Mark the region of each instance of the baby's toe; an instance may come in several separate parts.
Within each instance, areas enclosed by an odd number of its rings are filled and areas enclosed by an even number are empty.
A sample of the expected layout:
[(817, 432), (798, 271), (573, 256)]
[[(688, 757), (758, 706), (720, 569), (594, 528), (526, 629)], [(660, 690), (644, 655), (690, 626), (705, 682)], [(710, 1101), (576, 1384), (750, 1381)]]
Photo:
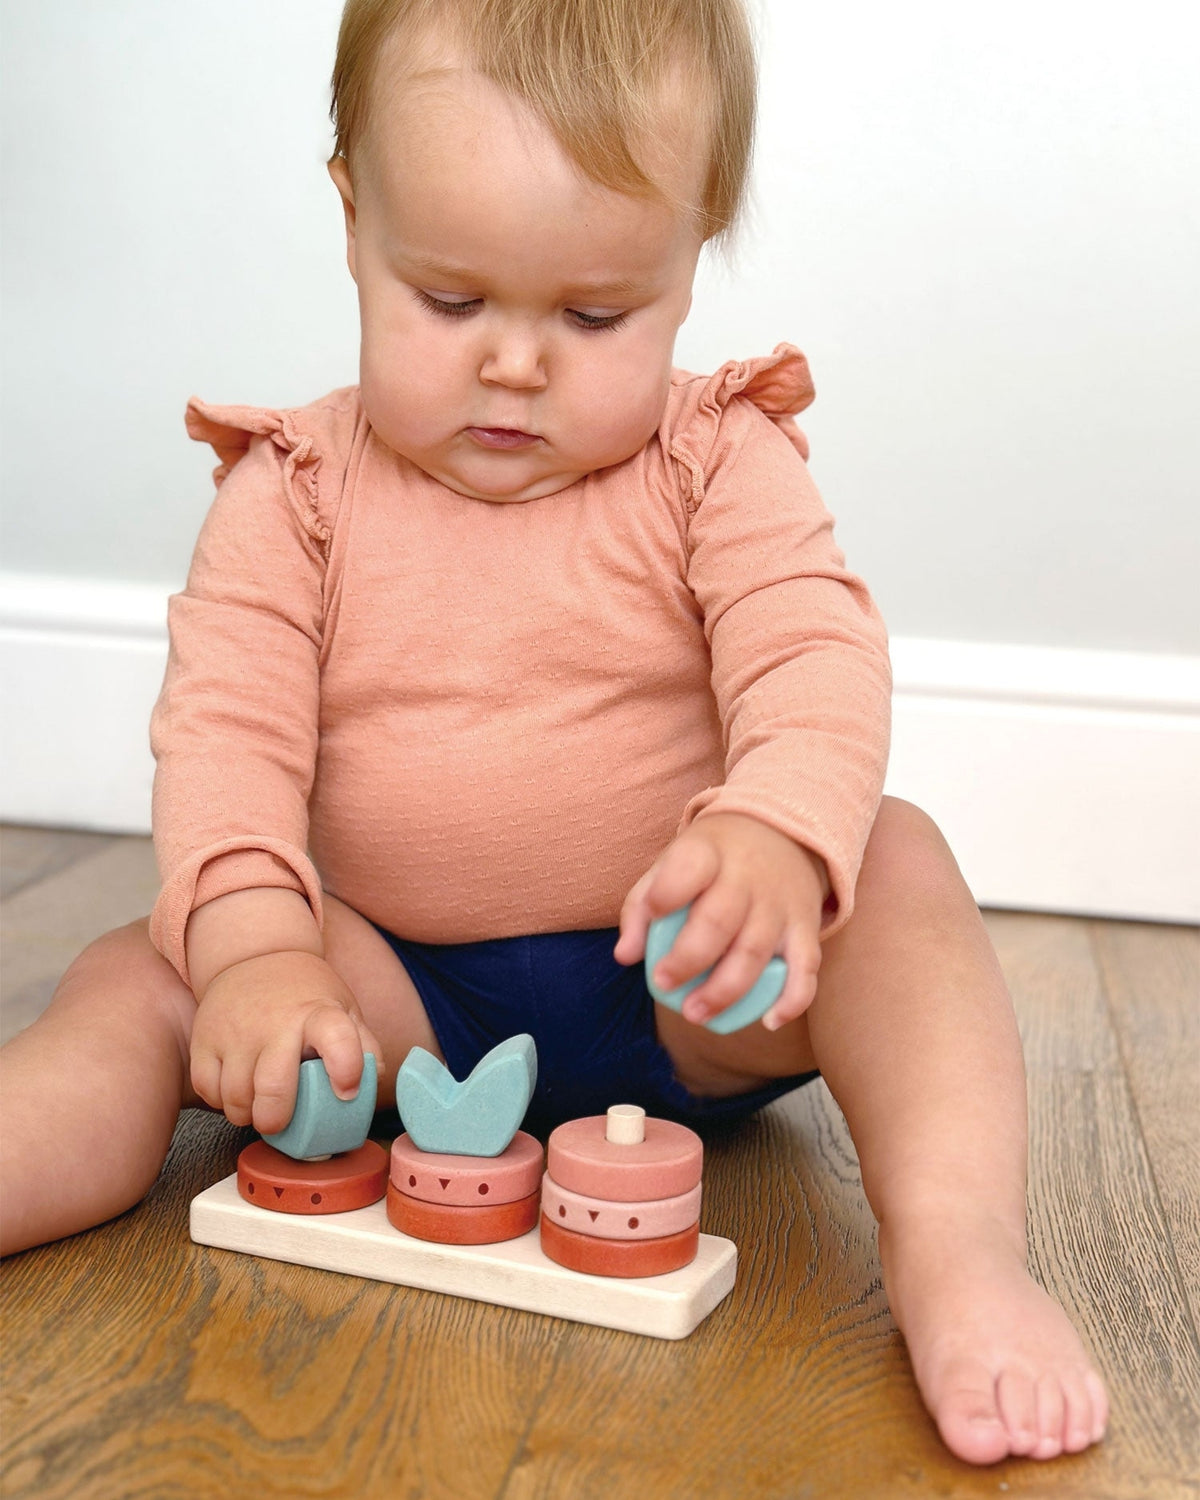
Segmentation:
[(1037, 1423), (1038, 1437), (1030, 1453), (1031, 1457), (1042, 1460), (1059, 1456), (1064, 1448), (1064, 1420), (1066, 1406), (1062, 1382), (1057, 1373), (1042, 1375), (1037, 1382)]
[(1095, 1440), (1094, 1434), (1096, 1425), (1092, 1395), (1086, 1379), (1086, 1372), (1081, 1369), (1072, 1368), (1064, 1372), (1062, 1382), (1065, 1401), (1063, 1427), (1063, 1445), (1066, 1452), (1079, 1453)]
[(994, 1463), (1010, 1452), (1009, 1435), (998, 1406), (994, 1378), (982, 1362), (964, 1361), (947, 1370), (935, 1408), (937, 1424), (944, 1442), (958, 1457), (975, 1464)]
[(1021, 1456), (1031, 1454), (1039, 1439), (1036, 1381), (1029, 1375), (1015, 1371), (1003, 1371), (996, 1382), (997, 1397), (1000, 1414), (1008, 1435), (1010, 1451), (1015, 1455)]
[(1091, 1441), (1100, 1442), (1105, 1436), (1109, 1417), (1109, 1401), (1104, 1384), (1095, 1370), (1089, 1368), (1085, 1374), (1084, 1380), (1091, 1399), (1092, 1426)]

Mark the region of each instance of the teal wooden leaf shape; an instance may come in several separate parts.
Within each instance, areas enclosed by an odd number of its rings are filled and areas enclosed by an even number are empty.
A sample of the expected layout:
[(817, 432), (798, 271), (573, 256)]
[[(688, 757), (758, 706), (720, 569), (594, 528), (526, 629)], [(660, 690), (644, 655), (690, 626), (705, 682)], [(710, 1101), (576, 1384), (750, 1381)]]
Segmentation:
[(522, 1034), (507, 1039), (485, 1055), (463, 1082), (456, 1081), (443, 1063), (422, 1047), (413, 1047), (401, 1066), (396, 1081), (396, 1105), (405, 1128), (415, 1146), (424, 1151), (494, 1158), (506, 1149), (521, 1124), (536, 1082), (536, 1050), (532, 1035)]

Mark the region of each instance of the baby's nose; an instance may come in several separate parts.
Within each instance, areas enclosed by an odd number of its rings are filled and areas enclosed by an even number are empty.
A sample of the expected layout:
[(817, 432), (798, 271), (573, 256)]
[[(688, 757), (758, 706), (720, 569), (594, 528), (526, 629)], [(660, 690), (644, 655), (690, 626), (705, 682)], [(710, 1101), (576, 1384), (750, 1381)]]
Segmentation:
[(544, 354), (539, 341), (532, 330), (509, 329), (489, 346), (481, 363), (480, 378), (484, 383), (495, 384), (515, 389), (535, 390), (544, 388), (547, 382)]

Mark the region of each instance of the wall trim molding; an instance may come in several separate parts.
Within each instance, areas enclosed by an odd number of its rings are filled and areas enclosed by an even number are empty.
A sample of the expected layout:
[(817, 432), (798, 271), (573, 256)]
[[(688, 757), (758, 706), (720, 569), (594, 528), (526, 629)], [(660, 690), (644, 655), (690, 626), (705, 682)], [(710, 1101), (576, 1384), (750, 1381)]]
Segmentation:
[(926, 808), (945, 831), (974, 894), (982, 905), (1165, 921), (1200, 923), (1200, 657), (907, 639), (892, 642), (895, 677), (893, 746), (886, 790)]
[[(1200, 657), (907, 638), (894, 639), (895, 725), (888, 791), (924, 806), (944, 829), (977, 898), (984, 905), (1182, 922), (1200, 922)], [(0, 782), (0, 816), (4, 821), (122, 832), (147, 832), (153, 769), (146, 728), (166, 659), (166, 585), (52, 578), (0, 573), (0, 665), (6, 709)]]

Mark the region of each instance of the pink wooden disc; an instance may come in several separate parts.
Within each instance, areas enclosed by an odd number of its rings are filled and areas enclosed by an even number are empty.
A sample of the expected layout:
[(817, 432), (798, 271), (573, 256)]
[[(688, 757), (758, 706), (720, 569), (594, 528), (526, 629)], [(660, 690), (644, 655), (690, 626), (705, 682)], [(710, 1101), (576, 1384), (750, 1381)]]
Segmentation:
[(593, 1116), (569, 1121), (553, 1131), (548, 1142), (547, 1165), (551, 1178), (561, 1187), (586, 1196), (622, 1202), (667, 1199), (690, 1191), (701, 1181), (703, 1150), (701, 1138), (685, 1126), (647, 1116), (643, 1142), (624, 1146), (606, 1140), (606, 1116)]
[(238, 1157), (237, 1188), (243, 1199), (259, 1207), (276, 1212), (309, 1215), (337, 1213), (368, 1206), (383, 1197), (387, 1186), (388, 1156), (383, 1147), (369, 1140), (355, 1150), (316, 1162), (295, 1160), (260, 1139), (245, 1148)]
[(540, 1245), (546, 1256), (569, 1269), (591, 1275), (629, 1278), (659, 1275), (689, 1265), (698, 1252), (699, 1241), (698, 1223), (676, 1234), (649, 1240), (627, 1241), (603, 1239), (573, 1232), (557, 1225), (543, 1214), (540, 1220)]
[(476, 1207), (522, 1200), (538, 1190), (543, 1168), (543, 1151), (540, 1143), (528, 1133), (518, 1131), (505, 1151), (496, 1157), (485, 1157), (425, 1152), (416, 1147), (408, 1135), (403, 1134), (393, 1142), (390, 1172), (391, 1183), (403, 1194), (432, 1203)]
[(532, 1229), (538, 1221), (539, 1195), (536, 1191), (524, 1199), (482, 1207), (435, 1204), (403, 1194), (390, 1182), (387, 1189), (386, 1213), (391, 1225), (414, 1238), (446, 1244), (490, 1244), (516, 1238)]
[(645, 1201), (617, 1201), (594, 1198), (573, 1192), (556, 1183), (547, 1172), (542, 1182), (542, 1210), (546, 1217), (566, 1229), (601, 1238), (617, 1240), (639, 1240), (663, 1237), (684, 1230), (698, 1221), (701, 1203), (701, 1188), (699, 1184), (684, 1194), (669, 1198)]

